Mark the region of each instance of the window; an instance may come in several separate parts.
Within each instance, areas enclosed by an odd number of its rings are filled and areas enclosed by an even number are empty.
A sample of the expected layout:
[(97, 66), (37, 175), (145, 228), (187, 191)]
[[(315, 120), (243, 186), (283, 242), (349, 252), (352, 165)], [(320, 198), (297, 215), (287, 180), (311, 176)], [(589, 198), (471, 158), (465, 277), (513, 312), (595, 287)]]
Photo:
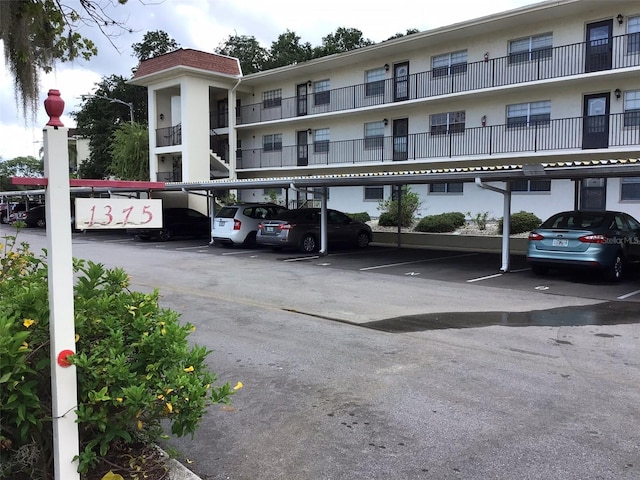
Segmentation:
[(282, 93), (280, 88), (275, 90), (267, 91), (263, 92), (263, 108), (267, 108), (280, 107), (282, 100)]
[(432, 135), (437, 135), (451, 133), (459, 133), (465, 131), (465, 111), (459, 111), (457, 112), (442, 113), (431, 115), (430, 118), (430, 131)]
[(463, 193), (463, 182), (449, 182), (447, 183), (435, 183), (429, 185), (429, 193)]
[(324, 129), (319, 129), (315, 130), (314, 135), (314, 153), (325, 153), (329, 151), (330, 131), (327, 127)]
[(627, 178), (621, 178), (621, 200), (631, 200), (640, 201), (640, 177), (631, 177)]
[(365, 95), (369, 96), (384, 95), (386, 72), (384, 67), (371, 70), (365, 72)]
[(378, 149), (383, 147), (384, 139), (384, 122), (382, 121), (377, 122), (365, 123), (364, 128), (364, 149)]
[(432, 74), (434, 78), (444, 76), (461, 73), (465, 73), (467, 70), (467, 51), (463, 50), (432, 57)]
[(282, 151), (282, 134), (270, 134), (263, 136), (263, 151)]
[(635, 126), (640, 126), (640, 90), (636, 90), (632, 91), (628, 91), (624, 93), (624, 127)]
[(627, 53), (640, 53), (640, 16), (633, 17), (629, 17), (627, 21)]
[(263, 189), (263, 195), (267, 196), (276, 195), (278, 196), (283, 194), (283, 189), (280, 187), (275, 187), (271, 188), (267, 188)]
[(539, 35), (532, 36), (509, 41), (509, 63), (511, 64), (527, 62), (531, 60), (538, 60), (552, 57), (552, 33), (547, 33)]
[(511, 192), (550, 192), (551, 188), (551, 180), (532, 180), (520, 179), (512, 182), (511, 187)]
[(542, 101), (519, 104), (509, 105), (507, 107), (507, 128), (522, 127), (537, 125), (549, 125), (550, 121), (551, 100)]
[(326, 80), (318, 81), (314, 83), (314, 105), (324, 105), (330, 103), (330, 83), (328, 79)]
[(383, 200), (384, 194), (384, 186), (364, 186), (364, 201), (376, 201)]

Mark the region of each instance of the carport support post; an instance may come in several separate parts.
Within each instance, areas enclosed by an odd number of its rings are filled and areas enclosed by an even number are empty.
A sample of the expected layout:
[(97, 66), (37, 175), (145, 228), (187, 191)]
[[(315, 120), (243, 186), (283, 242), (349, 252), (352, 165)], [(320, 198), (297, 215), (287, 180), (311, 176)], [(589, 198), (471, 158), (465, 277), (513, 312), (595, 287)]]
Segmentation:
[(328, 248), (327, 227), (328, 222), (327, 215), (327, 187), (323, 185), (321, 192), (321, 246), (319, 254), (322, 256), (327, 255)]
[(58, 90), (49, 90), (49, 95), (45, 102), (45, 109), (50, 118), (44, 130), (44, 158), (45, 176), (49, 179), (45, 195), (45, 205), (48, 247), (47, 255), (48, 269), (49, 311), (52, 400), (53, 448), (54, 456), (54, 476), (56, 480), (79, 480), (78, 463), (73, 458), (79, 454), (79, 439), (76, 410), (77, 406), (77, 388), (76, 367), (67, 363), (66, 358), (75, 352), (74, 310), (70, 199), (67, 127), (66, 129), (59, 118), (64, 109), (64, 103)]
[(395, 187), (397, 190), (397, 200), (398, 198), (397, 205), (397, 244), (398, 248), (401, 248), (402, 238), (402, 185), (398, 185)]
[(511, 195), (510, 184), (507, 180), (505, 189), (501, 189), (490, 185), (484, 184), (480, 178), (476, 176), (475, 182), (478, 187), (503, 194), (503, 222), (502, 245), (502, 265), (500, 270), (505, 273), (510, 270), (510, 223)]

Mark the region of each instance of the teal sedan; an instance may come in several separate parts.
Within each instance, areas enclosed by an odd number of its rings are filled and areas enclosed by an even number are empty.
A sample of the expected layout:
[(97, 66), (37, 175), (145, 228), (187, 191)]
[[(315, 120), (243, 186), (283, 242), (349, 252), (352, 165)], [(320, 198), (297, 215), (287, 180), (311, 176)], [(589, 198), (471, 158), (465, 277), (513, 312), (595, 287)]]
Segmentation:
[(617, 281), (621, 279), (626, 268), (640, 264), (640, 222), (626, 213), (613, 211), (568, 211), (555, 214), (528, 235), (527, 261), (535, 274), (542, 275), (546, 274), (550, 268), (582, 268), (597, 269), (603, 272), (608, 280)]

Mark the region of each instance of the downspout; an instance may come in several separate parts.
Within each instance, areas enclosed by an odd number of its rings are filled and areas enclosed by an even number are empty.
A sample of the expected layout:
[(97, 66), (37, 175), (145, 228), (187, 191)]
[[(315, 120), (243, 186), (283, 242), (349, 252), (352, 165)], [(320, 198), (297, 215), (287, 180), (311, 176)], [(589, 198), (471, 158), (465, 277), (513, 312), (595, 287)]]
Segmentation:
[(480, 178), (476, 176), (475, 183), (478, 187), (503, 194), (503, 221), (502, 244), (502, 261), (501, 272), (505, 273), (509, 271), (510, 267), (510, 238), (509, 234), (510, 230), (511, 191), (509, 182), (506, 182), (506, 188), (502, 189), (490, 185), (484, 184)]
[(230, 179), (236, 179), (237, 157), (236, 158), (237, 143), (236, 120), (237, 116), (236, 107), (236, 91), (242, 81), (242, 77), (240, 77), (230, 91), (228, 96), (230, 105), (228, 106), (229, 116), (228, 120), (229, 128), (228, 146), (229, 150), (229, 175)]
[[(327, 255), (327, 248), (328, 244), (327, 237), (327, 187), (323, 186), (321, 194), (321, 240), (321, 246), (319, 251), (319, 255), (323, 256)], [(296, 187), (293, 181), (290, 185), (291, 189), (297, 192), (308, 193), (316, 194), (317, 192), (311, 189), (304, 189)]]

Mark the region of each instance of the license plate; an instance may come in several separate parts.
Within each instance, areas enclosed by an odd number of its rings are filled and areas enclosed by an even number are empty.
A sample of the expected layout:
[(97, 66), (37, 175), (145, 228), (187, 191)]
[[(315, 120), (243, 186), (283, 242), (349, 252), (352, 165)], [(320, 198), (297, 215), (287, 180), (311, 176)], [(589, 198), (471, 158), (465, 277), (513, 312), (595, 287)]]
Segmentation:
[(225, 221), (221, 220), (218, 221), (219, 226), (223, 226), (225, 225)]
[(555, 239), (552, 241), (552, 245), (555, 247), (567, 247), (569, 242), (568, 243), (568, 239)]
[(271, 233), (275, 231), (275, 228), (271, 226), (266, 226), (265, 229), (265, 231)]

